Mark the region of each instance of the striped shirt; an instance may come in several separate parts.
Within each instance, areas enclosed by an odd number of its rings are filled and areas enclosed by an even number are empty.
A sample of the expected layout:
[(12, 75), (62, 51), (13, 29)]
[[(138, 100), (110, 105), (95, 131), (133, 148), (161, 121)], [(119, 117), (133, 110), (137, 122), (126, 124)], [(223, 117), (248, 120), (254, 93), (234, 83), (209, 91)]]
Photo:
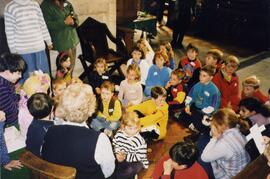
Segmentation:
[(44, 20), (42, 12), (38, 3), (32, 0), (14, 0), (6, 5), (4, 12), (5, 27), (5, 31), (9, 48), (12, 53), (25, 54), (33, 53), (41, 51), (45, 49), (44, 40), (49, 46), (51, 43), (51, 38)]
[(119, 153), (117, 152), (124, 151), (126, 154), (126, 161), (129, 162), (142, 162), (144, 166), (144, 168), (148, 168), (149, 163), (147, 157), (147, 145), (145, 141), (139, 133), (131, 137), (130, 137), (126, 134), (123, 131), (119, 130), (114, 137), (113, 142), (114, 153)]
[(13, 124), (17, 121), (18, 117), (18, 111), (19, 95), (16, 94), (14, 84), (12, 83), (0, 76), (0, 110), (4, 111), (6, 116), (6, 120), (5, 123), (8, 124)]
[(205, 148), (200, 158), (205, 162), (211, 162), (212, 169), (216, 179), (230, 179), (241, 171), (249, 163), (250, 159), (249, 155), (245, 149), (246, 140), (244, 136), (240, 132), (238, 128), (232, 128), (225, 131), (219, 139), (212, 138)]

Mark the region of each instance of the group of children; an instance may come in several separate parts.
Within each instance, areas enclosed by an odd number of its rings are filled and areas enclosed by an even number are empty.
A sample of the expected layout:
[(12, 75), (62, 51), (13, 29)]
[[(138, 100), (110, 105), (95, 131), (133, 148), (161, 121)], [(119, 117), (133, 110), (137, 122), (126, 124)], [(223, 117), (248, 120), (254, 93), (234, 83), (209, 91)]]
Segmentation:
[[(188, 147), (192, 150), (194, 145), (187, 142), (175, 145), (170, 152), (170, 158), (164, 159), (164, 173), (158, 171), (159, 175), (179, 175), (173, 170), (180, 170), (192, 167), (199, 167), (202, 172), (206, 171), (209, 178), (229, 178), (241, 171), (250, 160), (248, 153), (244, 149), (246, 142), (244, 135), (249, 127), (255, 124), (262, 125), (269, 124), (270, 111), (266, 106), (270, 99), (259, 90), (260, 83), (256, 76), (251, 76), (242, 81), (243, 88), (240, 101), (239, 88), (239, 81), (236, 71), (240, 63), (236, 56), (229, 56), (223, 60), (223, 53), (217, 49), (209, 50), (206, 55), (204, 67), (198, 57), (198, 48), (192, 44), (187, 45), (187, 55), (179, 62), (179, 66), (175, 70), (174, 55), (169, 43), (160, 44), (160, 49), (154, 54), (145, 41), (142, 38), (132, 52), (132, 57), (122, 69), (126, 77), (119, 85), (118, 90), (108, 74), (106, 60), (102, 58), (97, 59), (92, 72), (90, 84), (96, 97), (93, 103), (98, 108), (86, 125), (98, 132), (105, 133), (111, 140), (117, 163), (116, 168), (116, 175), (121, 178), (129, 178), (134, 176), (141, 170), (148, 167), (149, 163), (147, 159), (147, 144), (165, 138), (167, 131), (167, 124), (170, 117), (182, 123), (196, 133), (202, 135), (206, 135), (210, 141), (204, 142), (202, 147), (190, 152), (190, 158), (182, 161), (185, 165), (181, 164), (181, 159), (175, 157), (182, 148)], [(0, 64), (1, 100), (1, 109), (4, 113), (0, 112), (1, 152), (1, 164), (8, 169), (22, 167), (19, 161), (9, 161), (3, 138), (3, 127), (9, 125), (14, 125), (18, 121), (20, 130), (26, 138), (27, 148), (37, 156), (41, 156), (42, 142), (50, 126), (66, 124), (65, 117), (65, 111), (59, 110), (58, 105), (65, 97), (63, 93), (69, 85), (83, 84), (78, 78), (71, 78), (69, 56), (65, 53), (60, 53), (57, 58), (57, 71), (51, 87), (50, 76), (41, 72), (35, 72), (24, 82), (19, 99), (15, 92), (14, 85), (20, 77), (25, 67), (24, 61), (20, 56), (12, 54), (2, 55)], [(228, 148), (229, 152), (221, 152), (221, 148)], [(78, 114), (69, 114), (75, 119)], [(201, 161), (194, 163), (200, 155)], [(200, 137), (193, 142), (200, 143)], [(17, 62), (10, 64), (8, 60)], [(245, 120), (249, 122), (249, 126), (245, 124)], [(207, 167), (211, 162), (211, 168)], [(152, 62), (148, 59), (153, 57)], [(235, 113), (239, 112), (240, 117)], [(162, 170), (160, 165), (158, 170)]]

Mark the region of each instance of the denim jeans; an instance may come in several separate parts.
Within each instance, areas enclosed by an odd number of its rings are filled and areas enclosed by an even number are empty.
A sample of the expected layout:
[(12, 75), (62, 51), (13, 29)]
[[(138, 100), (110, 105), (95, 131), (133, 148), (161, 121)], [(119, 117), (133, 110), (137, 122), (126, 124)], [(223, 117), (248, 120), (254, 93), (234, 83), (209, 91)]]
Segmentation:
[(111, 131), (113, 131), (117, 130), (120, 126), (120, 122), (118, 121), (107, 121), (105, 118), (99, 117), (98, 116), (92, 120), (90, 127), (95, 130), (98, 131), (100, 131), (102, 129), (107, 129)]
[(42, 51), (34, 53), (26, 54), (20, 54), (22, 58), (23, 58), (26, 63), (27, 64), (26, 69), (23, 74), (22, 77), (19, 82), (20, 84), (24, 83), (25, 80), (29, 77), (29, 73), (34, 72), (32, 71), (40, 70), (44, 72), (49, 74), (49, 68), (48, 59), (45, 50)]

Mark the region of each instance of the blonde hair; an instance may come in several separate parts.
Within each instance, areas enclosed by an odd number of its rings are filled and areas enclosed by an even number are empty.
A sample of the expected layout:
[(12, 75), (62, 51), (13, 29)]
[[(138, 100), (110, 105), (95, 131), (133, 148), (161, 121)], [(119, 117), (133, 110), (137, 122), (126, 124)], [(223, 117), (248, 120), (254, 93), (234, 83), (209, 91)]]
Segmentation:
[(211, 56), (216, 60), (217, 60), (217, 64), (221, 64), (223, 60), (222, 61), (223, 55), (224, 55), (222, 51), (218, 49), (210, 49), (207, 53), (206, 55), (210, 55)]
[(56, 86), (65, 85), (67, 86), (67, 82), (63, 79), (56, 79), (52, 81), (52, 89), (54, 90), (58, 87)]
[(240, 62), (238, 58), (237, 57), (233, 55), (229, 55), (225, 60), (225, 64), (228, 65), (226, 64), (232, 63), (237, 64), (235, 65), (239, 66)]
[(101, 89), (103, 88), (108, 90), (111, 91), (113, 94), (115, 89), (115, 84), (112, 82), (108, 81), (104, 81), (101, 86), (100, 89)]
[(27, 96), (29, 97), (38, 92), (42, 92), (47, 94), (49, 87), (50, 89), (51, 80), (50, 76), (47, 74), (40, 71), (34, 71), (30, 76), (25, 82), (22, 87)]
[(164, 46), (166, 48), (167, 54), (169, 59), (174, 58), (174, 52), (172, 47), (170, 43), (171, 42), (164, 42), (160, 44), (160, 46)]
[(136, 126), (140, 127), (140, 120), (137, 114), (138, 113), (131, 111), (133, 112), (127, 112), (123, 114), (121, 122), (122, 127), (129, 126), (129, 127)]
[(250, 76), (244, 79), (244, 81), (242, 83), (243, 86), (250, 86), (254, 88), (254, 89), (258, 89), (260, 85), (260, 81), (255, 75), (251, 75), (253, 76)]
[(128, 66), (127, 71), (127, 75), (130, 71), (134, 71), (136, 74), (136, 78), (135, 79), (136, 81), (140, 81), (141, 79), (141, 74), (139, 66), (136, 64), (132, 64)]
[(107, 71), (108, 67), (108, 66), (105, 59), (103, 58), (97, 58), (94, 64), (94, 71), (96, 71), (96, 68), (97, 64), (103, 64), (104, 66), (105, 71)]
[(140, 39), (136, 42), (136, 46), (142, 50), (143, 52), (144, 58), (146, 55), (146, 54), (150, 51), (145, 43), (145, 39), (142, 38)]
[(240, 131), (243, 133), (245, 133), (249, 128), (249, 126), (247, 122), (239, 118), (235, 112), (232, 109), (228, 108), (221, 108), (223, 109), (219, 109), (216, 113), (214, 113), (212, 117), (212, 121), (211, 124), (215, 126), (223, 133), (227, 127), (228, 128), (230, 129), (232, 128), (240, 126), (239, 127)]
[(57, 111), (60, 116), (63, 116), (64, 119), (71, 122), (81, 123), (85, 121), (95, 112), (96, 106), (96, 98), (94, 94), (93, 93), (91, 85), (75, 83), (77, 84), (73, 84), (69, 85), (63, 93), (62, 98), (61, 96), (57, 110)]
[(156, 64), (156, 58), (162, 58), (164, 61), (164, 65), (169, 62), (168, 56), (160, 51), (157, 51), (154, 56), (153, 63), (154, 64)]

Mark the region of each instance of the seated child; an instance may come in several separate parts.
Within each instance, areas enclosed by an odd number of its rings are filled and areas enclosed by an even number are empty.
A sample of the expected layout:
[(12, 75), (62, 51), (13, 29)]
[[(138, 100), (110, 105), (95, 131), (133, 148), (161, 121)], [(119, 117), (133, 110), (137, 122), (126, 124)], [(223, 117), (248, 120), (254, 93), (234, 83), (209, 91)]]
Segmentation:
[(27, 103), (27, 106), (30, 113), (33, 117), (34, 118), (29, 127), (27, 133), (26, 144), (26, 148), (34, 154), (39, 157), (41, 156), (41, 151), (45, 135), (48, 130), (54, 123), (50, 119), (50, 114), (52, 110), (53, 106), (53, 102), (52, 100), (47, 94), (43, 93), (34, 93), (29, 99)]
[(2, 111), (0, 111), (0, 167), (4, 166), (3, 167), (7, 170), (11, 170), (10, 171), (14, 168), (20, 169), (22, 166), (22, 165), (19, 160), (10, 160), (7, 149), (4, 136), (4, 122), (6, 119), (5, 113)]
[(169, 152), (169, 156), (167, 155), (161, 158), (157, 163), (153, 172), (152, 177), (154, 179), (208, 179), (207, 173), (205, 171), (200, 164), (196, 162), (196, 161), (198, 157), (198, 153), (195, 144), (191, 142), (184, 142), (182, 141), (177, 143), (172, 146)]
[(244, 79), (243, 83), (242, 81), (243, 88), (241, 93), (241, 97), (242, 99), (248, 97), (253, 97), (259, 100), (262, 104), (269, 103), (268, 98), (268, 97), (261, 92), (259, 88), (260, 88), (260, 80), (254, 75), (252, 76), (250, 76)]
[(107, 70), (108, 70), (108, 66), (105, 59), (103, 58), (97, 58), (94, 64), (94, 69), (91, 75), (91, 81), (88, 83), (93, 87), (95, 94), (100, 94), (100, 87), (104, 81), (109, 80), (111, 80), (111, 78)]
[(182, 121), (192, 129), (193, 129), (194, 126), (200, 133), (208, 132), (209, 130), (208, 126), (206, 127), (207, 124), (203, 124), (203, 120), (204, 116), (208, 116), (208, 117), (219, 108), (220, 102), (220, 93), (218, 89), (213, 82), (211, 82), (212, 78), (215, 73), (215, 67), (211, 65), (206, 65), (201, 69), (200, 76), (200, 82), (195, 85), (190, 91), (186, 99), (185, 104), (186, 102), (185, 112), (180, 115), (179, 118)]
[(181, 110), (184, 106), (183, 102), (184, 102), (186, 94), (184, 87), (181, 82), (185, 75), (184, 71), (182, 70), (174, 70), (176, 71), (172, 71), (171, 76), (169, 81), (166, 85), (165, 88), (167, 91), (167, 95), (166, 102), (168, 103), (169, 107), (169, 115), (171, 116), (177, 111)]
[(120, 122), (119, 121), (122, 115), (122, 109), (121, 103), (114, 94), (114, 85), (113, 83), (109, 81), (105, 81), (101, 86), (101, 94), (99, 98), (97, 99), (98, 101), (98, 112), (97, 117), (92, 120), (91, 124), (91, 128), (97, 131), (104, 131), (110, 137), (112, 136), (112, 132), (116, 131), (119, 127), (120, 126)]
[(0, 57), (0, 109), (4, 112), (6, 116), (5, 125), (15, 125), (17, 122), (18, 118), (19, 106), (18, 108), (19, 100), (19, 95), (16, 94), (15, 87), (15, 83), (20, 79), (25, 68), (25, 63), (21, 56), (16, 54), (2, 54)]
[(245, 149), (246, 139), (242, 133), (248, 129), (246, 123), (238, 118), (236, 114), (233, 110), (228, 108), (224, 108), (217, 111), (212, 117), (211, 125), (211, 129), (212, 137), (209, 143), (207, 144), (202, 153), (201, 158), (204, 162), (211, 162), (212, 167), (214, 175), (216, 179), (230, 179), (242, 170), (249, 163), (250, 159), (249, 155)]
[(157, 52), (155, 55), (153, 62), (154, 63), (150, 68), (148, 72), (148, 74), (145, 85), (144, 93), (146, 96), (150, 96), (151, 90), (152, 87), (157, 86), (165, 87), (170, 78), (171, 69), (165, 66), (164, 65), (165, 61), (165, 57), (164, 56), (161, 52)]
[[(145, 85), (145, 82), (148, 74), (149, 68), (150, 67), (148, 63), (145, 61), (144, 56), (145, 58), (144, 53), (140, 48), (136, 47), (135, 49), (134, 47), (132, 54), (131, 53), (132, 57), (132, 58), (128, 60), (127, 64), (127, 68), (130, 64), (137, 64), (139, 66), (141, 74), (141, 84), (144, 85)], [(126, 74), (126, 71), (125, 72)]]
[(190, 78), (192, 78), (194, 70), (201, 67), (202, 66), (200, 60), (196, 57), (198, 57), (198, 53), (199, 51), (197, 47), (190, 43), (186, 48), (186, 52), (187, 56), (185, 57), (179, 62), (178, 69), (180, 68), (184, 70), (185, 72), (185, 82), (188, 82)]
[[(216, 73), (218, 72), (222, 65), (223, 61), (223, 52), (218, 49), (211, 49), (206, 53), (205, 60), (205, 65), (212, 65), (216, 67)], [(201, 68), (201, 67), (195, 69), (192, 76), (188, 82), (187, 83), (188, 92), (198, 81), (199, 83), (199, 79)]]
[(161, 43), (159, 47), (159, 51), (160, 51), (166, 55), (168, 56), (168, 60), (166, 61), (165, 66), (166, 66), (172, 69), (173, 70), (175, 66), (174, 57), (174, 52), (172, 47), (170, 43), (168, 42), (164, 43)]
[(270, 124), (270, 107), (263, 104), (255, 98), (248, 97), (243, 99), (242, 99), (239, 104), (239, 113), (242, 118), (248, 120), (248, 121), (250, 124), (250, 126), (253, 126), (254, 124), (258, 124), (258, 126)]
[(33, 119), (33, 117), (30, 113), (27, 107), (27, 102), (30, 97), (37, 92), (48, 93), (49, 87), (50, 89), (51, 80), (49, 75), (40, 71), (34, 71), (26, 80), (22, 87), (20, 94), (21, 100), (20, 98), (19, 104), (19, 108), (18, 121), (21, 134), (26, 138), (27, 130)]
[(135, 64), (132, 64), (128, 66), (127, 71), (126, 79), (121, 82), (120, 85), (119, 91), (118, 98), (122, 103), (123, 106), (129, 106), (138, 104), (142, 102), (143, 97), (143, 93), (142, 86), (140, 82), (140, 76), (141, 78), (139, 66)]
[(131, 178), (135, 176), (142, 168), (148, 168), (149, 163), (147, 157), (147, 145), (144, 140), (140, 134), (140, 121), (137, 114), (134, 112), (128, 112), (123, 115), (121, 123), (121, 128), (116, 134), (113, 139), (113, 149), (117, 159), (116, 178)]
[(239, 79), (236, 73), (235, 73), (240, 63), (238, 58), (236, 56), (230, 55), (225, 59), (225, 63), (223, 67), (216, 73), (212, 81), (216, 85), (219, 90), (221, 94), (221, 106), (219, 107), (223, 108), (226, 107), (231, 108), (235, 111), (237, 111), (240, 98), (239, 97)]
[(156, 86), (151, 89), (151, 99), (148, 100), (140, 104), (132, 106), (128, 108), (127, 109), (128, 113), (130, 111), (134, 111), (138, 113), (140, 118), (141, 130), (141, 134), (144, 138), (147, 141), (158, 140), (163, 139), (166, 135), (167, 130), (168, 114), (168, 105), (165, 101), (166, 97), (166, 91), (163, 87)]
[(71, 81), (72, 76), (71, 75), (71, 61), (69, 55), (68, 57), (68, 53), (64, 52), (60, 52), (57, 57), (56, 60), (56, 65), (57, 69), (55, 78), (58, 79), (64, 79), (68, 85)]
[(145, 60), (148, 64), (150, 67), (153, 63), (153, 60), (155, 53), (152, 48), (148, 41), (144, 38), (142, 38), (138, 40), (136, 44), (137, 47), (142, 50), (144, 54), (144, 58)]

